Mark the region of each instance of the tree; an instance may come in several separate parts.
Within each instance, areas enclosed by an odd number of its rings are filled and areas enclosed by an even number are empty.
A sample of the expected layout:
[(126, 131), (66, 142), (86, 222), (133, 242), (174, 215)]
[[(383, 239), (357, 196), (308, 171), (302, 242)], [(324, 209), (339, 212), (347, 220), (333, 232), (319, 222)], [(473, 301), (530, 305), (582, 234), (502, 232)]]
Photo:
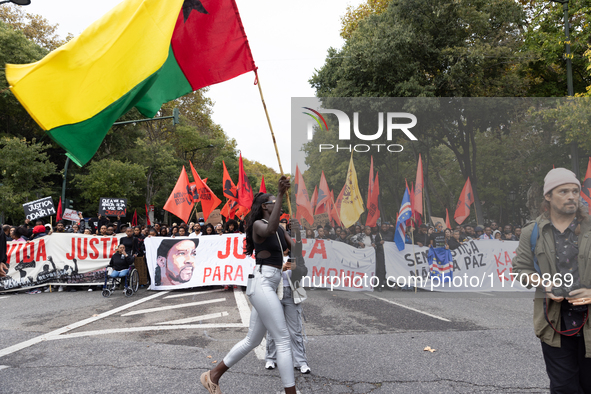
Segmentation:
[(359, 25), (360, 21), (371, 15), (375, 15), (383, 13), (387, 8), (391, 0), (367, 0), (367, 2), (361, 4), (356, 7), (348, 6), (345, 15), (341, 17), (341, 30), (340, 34), (342, 38), (349, 39)]
[[(567, 95), (567, 80), (565, 52), (564, 14), (562, 4), (558, 4), (551, 1), (539, 0), (522, 1), (528, 16), (524, 34), (524, 42), (521, 51), (525, 56), (524, 61), (520, 67), (520, 73), (528, 82), (530, 86), (527, 92), (527, 96), (548, 97), (559, 97)], [(573, 87), (575, 93), (583, 93), (591, 83), (591, 76), (586, 69), (589, 64), (588, 59), (584, 56), (591, 42), (591, 3), (587, 0), (570, 0), (568, 4), (569, 11), (571, 59), (573, 74)]]
[(70, 32), (65, 39), (61, 38), (57, 33), (59, 24), (52, 25), (46, 19), (39, 15), (27, 13), (22, 7), (14, 5), (0, 6), (0, 20), (11, 26), (16, 31), (21, 31), (26, 37), (29, 40), (48, 51), (52, 51), (72, 39), (73, 36)]
[(15, 224), (21, 223), (24, 218), (23, 204), (27, 202), (51, 195), (54, 186), (51, 182), (47, 182), (47, 178), (57, 173), (55, 164), (51, 163), (46, 152), (47, 145), (34, 141), (28, 143), (25, 139), (4, 137), (0, 142), (0, 206), (6, 221)]
[[(519, 77), (517, 67), (522, 60), (518, 54), (522, 44), (521, 33), (526, 17), (520, 5), (510, 0), (493, 2), (460, 0), (455, 2), (436, 0), (423, 1), (410, 0), (403, 2), (392, 2), (384, 13), (370, 15), (360, 21), (357, 28), (340, 51), (329, 49), (326, 63), (310, 80), (318, 97), (470, 97), (521, 96), (526, 92), (528, 82)], [(455, 110), (455, 128), (432, 128), (433, 133), (429, 134), (430, 146), (445, 145), (454, 152), (464, 179), (470, 177), (474, 191), (479, 223), (483, 220), (478, 197), (478, 178), (475, 171), (478, 156), (474, 135), (488, 127), (500, 127), (504, 120), (487, 118), (486, 114), (473, 113), (473, 119), (462, 119), (461, 108)]]
[(118, 197), (127, 198), (131, 206), (142, 206), (144, 186), (146, 181), (146, 168), (141, 165), (133, 163), (110, 159), (104, 159), (99, 161), (93, 161), (87, 166), (88, 174), (77, 174), (74, 178), (74, 184), (81, 191), (80, 195), (86, 202), (84, 209), (88, 212), (94, 212), (97, 208), (100, 197)]

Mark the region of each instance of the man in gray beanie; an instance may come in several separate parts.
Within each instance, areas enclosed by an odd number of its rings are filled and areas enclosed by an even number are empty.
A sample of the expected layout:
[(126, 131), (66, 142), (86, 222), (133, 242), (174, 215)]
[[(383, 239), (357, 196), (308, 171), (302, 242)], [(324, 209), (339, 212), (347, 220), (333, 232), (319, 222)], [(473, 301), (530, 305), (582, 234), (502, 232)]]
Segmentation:
[[(545, 177), (544, 190), (543, 213), (532, 223), (523, 229), (516, 255), (512, 262), (513, 270), (524, 285), (536, 288), (534, 303), (534, 328), (536, 336), (540, 339), (547, 372), (550, 380), (550, 393), (591, 393), (591, 325), (588, 321), (589, 307), (591, 299), (591, 220), (586, 212), (587, 208), (580, 203), (580, 194), (581, 184), (573, 172), (563, 168), (557, 168), (550, 171)], [(532, 253), (532, 243), (536, 244)]]

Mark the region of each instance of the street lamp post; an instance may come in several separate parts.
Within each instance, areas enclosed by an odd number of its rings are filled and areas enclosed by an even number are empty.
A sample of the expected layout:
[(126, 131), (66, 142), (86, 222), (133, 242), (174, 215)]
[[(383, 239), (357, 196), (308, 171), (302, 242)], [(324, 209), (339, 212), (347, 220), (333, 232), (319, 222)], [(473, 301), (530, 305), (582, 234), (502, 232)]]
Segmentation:
[[(573, 77), (572, 70), (572, 56), (570, 50), (569, 20), (568, 13), (568, 4), (569, 0), (550, 0), (563, 5), (564, 17), (565, 41), (565, 56), (567, 71), (567, 96), (574, 97)], [(579, 176), (579, 165), (578, 150), (576, 142), (571, 142), (571, 158), (573, 170), (577, 177)]]

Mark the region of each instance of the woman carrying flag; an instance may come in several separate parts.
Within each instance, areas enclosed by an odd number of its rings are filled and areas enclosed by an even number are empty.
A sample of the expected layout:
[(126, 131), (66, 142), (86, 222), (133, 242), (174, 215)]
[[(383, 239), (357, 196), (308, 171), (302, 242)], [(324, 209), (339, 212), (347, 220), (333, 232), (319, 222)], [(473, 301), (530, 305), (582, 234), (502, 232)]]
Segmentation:
[(277, 350), (277, 364), (286, 394), (296, 394), (295, 382), (289, 333), (287, 327), (282, 305), (276, 293), (282, 279), (283, 251), (289, 249), (294, 251), (294, 246), (290, 236), (279, 225), (283, 198), (290, 186), (290, 181), (283, 175), (279, 180), (278, 193), (277, 197), (264, 193), (258, 193), (254, 198), (251, 209), (251, 214), (246, 227), (246, 247), (245, 254), (250, 255), (254, 252), (256, 259), (256, 266), (253, 279), (247, 290), (247, 294), (253, 307), (247, 337), (235, 345), (219, 364), (212, 370), (206, 372), (201, 375), (201, 382), (210, 394), (221, 394), (219, 379), (227, 370), (239, 361), (254, 348), (260, 344), (267, 330), (274, 340)]

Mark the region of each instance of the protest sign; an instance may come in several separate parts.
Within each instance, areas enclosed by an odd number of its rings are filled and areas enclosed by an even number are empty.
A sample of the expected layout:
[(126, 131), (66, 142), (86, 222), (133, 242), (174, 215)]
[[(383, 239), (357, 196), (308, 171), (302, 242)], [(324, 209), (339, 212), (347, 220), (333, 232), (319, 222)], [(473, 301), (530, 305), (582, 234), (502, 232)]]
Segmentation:
[(101, 197), (99, 202), (99, 206), (98, 213), (105, 216), (126, 216), (127, 199), (123, 198), (115, 198)]
[(68, 208), (66, 208), (62, 216), (62, 219), (67, 220), (78, 222), (80, 220), (79, 216), (79, 212)]
[(64, 233), (54, 233), (54, 234), (26, 242), (16, 241), (7, 243), (7, 261), (9, 268), (6, 277), (0, 278), (0, 291), (5, 291), (46, 284), (87, 284), (91, 283), (100, 284), (104, 283), (104, 269), (108, 264), (119, 243), (119, 239), (125, 234), (109, 237), (100, 237), (88, 235)]
[[(223, 223), (222, 217), (219, 209), (214, 209), (210, 214), (208, 218), (205, 222), (206, 224), (209, 223), (215, 225), (219, 223)], [(203, 212), (197, 212), (197, 218), (202, 218), (204, 217)]]
[(33, 221), (37, 219), (53, 215), (57, 212), (55, 208), (51, 197), (46, 197), (41, 199), (30, 202), (23, 204), (23, 206), (26, 218)]
[(325, 226), (328, 222), (329, 224), (329, 217), (328, 213), (321, 213), (323, 214), (314, 215), (314, 224), (315, 228), (319, 225)]

